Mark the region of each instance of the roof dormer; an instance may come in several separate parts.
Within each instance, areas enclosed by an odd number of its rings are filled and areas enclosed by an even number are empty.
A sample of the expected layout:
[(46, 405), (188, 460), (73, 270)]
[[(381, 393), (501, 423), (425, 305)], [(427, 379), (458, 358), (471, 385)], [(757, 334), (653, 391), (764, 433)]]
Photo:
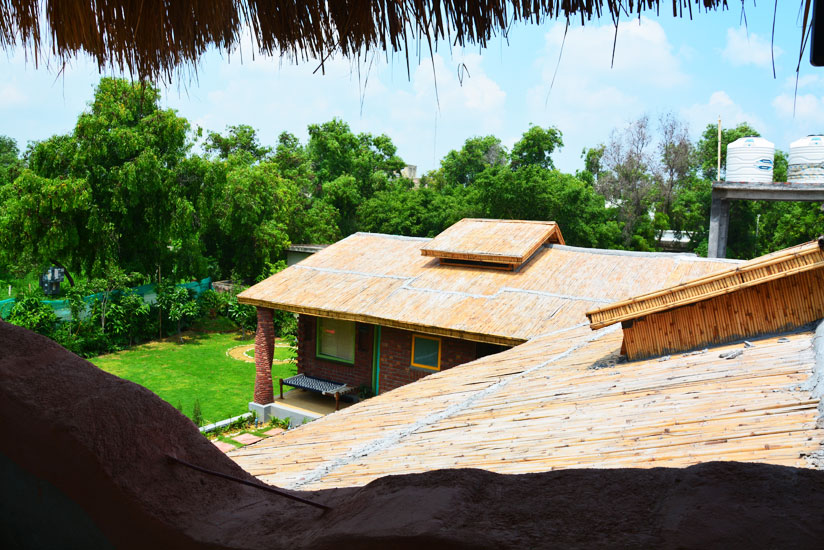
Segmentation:
[(526, 263), (543, 244), (565, 244), (560, 229), (555, 222), (543, 221), (503, 220), (465, 218), (451, 226), (421, 248), (421, 255), (439, 258), (441, 264), (492, 268), (496, 269), (513, 270)]

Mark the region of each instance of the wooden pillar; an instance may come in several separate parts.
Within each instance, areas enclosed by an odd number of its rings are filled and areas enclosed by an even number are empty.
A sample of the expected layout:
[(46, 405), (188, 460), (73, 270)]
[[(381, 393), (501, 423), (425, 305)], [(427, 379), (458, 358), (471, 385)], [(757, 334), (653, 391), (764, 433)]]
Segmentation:
[(730, 205), (729, 200), (723, 199), (716, 195), (716, 191), (712, 191), (712, 195), (710, 219), (710, 226), (708, 248), (708, 258), (725, 258), (729, 223)]
[(257, 328), (255, 338), (255, 353), (256, 375), (254, 393), (254, 402), (260, 404), (268, 404), (274, 401), (272, 374), (271, 370), (274, 350), (275, 338), (273, 323), (273, 309), (257, 307)]

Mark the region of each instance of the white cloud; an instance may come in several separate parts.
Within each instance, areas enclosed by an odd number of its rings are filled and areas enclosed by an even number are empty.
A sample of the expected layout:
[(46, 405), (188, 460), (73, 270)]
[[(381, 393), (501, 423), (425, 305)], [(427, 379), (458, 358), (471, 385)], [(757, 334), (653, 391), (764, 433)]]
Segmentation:
[(816, 74), (812, 74), (800, 75), (797, 80), (794, 74), (784, 79), (783, 88), (794, 92), (796, 89), (801, 90), (812, 87), (821, 87), (822, 83), (824, 83), (824, 78)]
[[(535, 65), (541, 76), (540, 84), (530, 87), (525, 96), (532, 117), (529, 121), (541, 125), (557, 125), (564, 134), (565, 148), (557, 155), (556, 164), (569, 170), (581, 165), (579, 156), (583, 147), (591, 147), (607, 140), (611, 130), (655, 108), (649, 102), (650, 97), (670, 92), (689, 83), (690, 79), (685, 73), (663, 28), (659, 23), (642, 16), (640, 23), (636, 20), (619, 26), (614, 61), (612, 56), (615, 28), (611, 25), (570, 27), (564, 44), (564, 24), (555, 24), (545, 36), (545, 47)], [(557, 74), (551, 90), (550, 85), (557, 66)], [(558, 57), (563, 42), (563, 51), (559, 64)]]
[(798, 121), (804, 127), (808, 127), (812, 124), (820, 125), (824, 123), (824, 98), (811, 94), (800, 94), (796, 96), (790, 93), (784, 93), (777, 96), (771, 103), (779, 117), (794, 119)]
[(6, 109), (23, 105), (27, 102), (27, 96), (13, 84), (4, 84), (0, 86), (0, 109)]
[(708, 124), (715, 124), (720, 114), (722, 121), (722, 127), (727, 128), (734, 127), (741, 123), (746, 122), (764, 135), (770, 129), (761, 117), (753, 113), (747, 112), (724, 91), (717, 91), (712, 93), (707, 103), (695, 104), (682, 110), (681, 115), (686, 119), (695, 138), (699, 137)]
[(773, 47), (769, 41), (754, 33), (748, 33), (746, 27), (728, 28), (726, 38), (726, 44), (722, 54), (723, 58), (735, 66), (742, 66), (751, 65), (759, 67), (768, 67), (772, 65), (773, 53), (776, 59), (784, 52), (778, 47)]
[[(506, 92), (484, 71), (482, 55), (466, 54), (456, 47), (450, 60), (436, 53), (431, 59), (426, 55), (406, 73), (405, 63), (400, 70), (402, 77), (393, 74), (393, 68), (383, 58), (375, 57), (359, 64), (337, 58), (325, 60), (325, 75), (314, 71), (319, 62), (308, 62), (297, 65), (270, 58), (247, 59), (241, 64), (236, 54), (228, 64), (222, 60), (217, 77), (203, 73), (197, 86), (183, 94), (167, 89), (164, 94), (167, 105), (179, 109), (182, 115), (207, 130), (222, 131), (229, 124), (249, 124), (256, 128), (263, 143), (274, 144), (280, 131), (289, 131), (306, 141), (308, 124), (324, 122), (336, 117), (343, 118), (355, 132), (384, 133), (390, 136), (403, 159), (426, 169), (433, 167), (448, 150), (462, 146), (464, 140), (472, 135), (501, 133), (506, 121)], [(463, 76), (459, 78), (458, 67), (464, 67)]]

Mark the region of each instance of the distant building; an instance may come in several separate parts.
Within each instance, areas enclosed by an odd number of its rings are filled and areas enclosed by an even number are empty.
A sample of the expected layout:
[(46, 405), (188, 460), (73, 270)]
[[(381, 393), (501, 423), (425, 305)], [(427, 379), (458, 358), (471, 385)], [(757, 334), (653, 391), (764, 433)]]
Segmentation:
[(324, 249), (330, 245), (322, 244), (298, 244), (292, 245), (287, 249), (287, 266), (291, 266), (296, 264), (308, 257)]

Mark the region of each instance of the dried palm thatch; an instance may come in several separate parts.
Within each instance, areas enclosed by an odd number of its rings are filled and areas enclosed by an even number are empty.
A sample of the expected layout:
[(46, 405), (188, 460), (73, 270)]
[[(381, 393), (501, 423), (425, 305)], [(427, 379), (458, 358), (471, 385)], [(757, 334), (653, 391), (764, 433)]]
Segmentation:
[[(512, 24), (518, 22), (538, 24), (548, 19), (578, 19), (582, 22), (608, 15), (616, 22), (621, 18), (651, 10), (659, 12), (661, 0), (522, 0), (518, 1), (442, 0), (300, 0), (294, 1), (238, 0), (200, 0), (189, 2), (173, 0), (0, 0), (0, 48), (7, 50), (21, 45), (38, 65), (47, 53), (63, 63), (85, 53), (96, 60), (100, 70), (113, 69), (143, 78), (170, 80), (178, 68), (194, 68), (203, 54), (211, 47), (228, 54), (238, 47), (247, 30), (252, 36), (254, 51), (269, 55), (280, 55), (298, 59), (324, 59), (335, 52), (354, 59), (370, 51), (406, 51), (408, 65), (408, 40), (419, 40), (431, 46), (440, 39), (458, 45), (485, 45), (491, 37), (506, 34)], [(726, 0), (670, 0), (674, 16), (692, 16), (693, 9), (726, 7)]]

